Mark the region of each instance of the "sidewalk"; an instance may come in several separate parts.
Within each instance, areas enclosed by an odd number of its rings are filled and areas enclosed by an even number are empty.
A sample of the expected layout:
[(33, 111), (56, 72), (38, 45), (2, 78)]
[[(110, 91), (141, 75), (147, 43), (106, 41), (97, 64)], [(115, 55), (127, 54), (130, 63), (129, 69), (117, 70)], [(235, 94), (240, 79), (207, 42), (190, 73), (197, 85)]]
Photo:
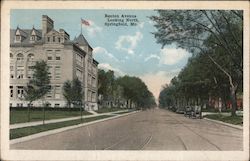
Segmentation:
[[(58, 133), (69, 130), (73, 129), (90, 125), (101, 122), (110, 120), (119, 118), (125, 116), (137, 113), (141, 111), (133, 111), (123, 114), (115, 114), (115, 113), (124, 111), (124, 112), (129, 110), (121, 110), (123, 111), (118, 111), (106, 113), (99, 114), (98, 116), (106, 114), (115, 115), (112, 117), (106, 118), (93, 121), (76, 125), (68, 126), (51, 130), (41, 132), (26, 136), (10, 140), (10, 144), (14, 144), (22, 142), (27, 141), (38, 138), (49, 135)], [(97, 116), (96, 114), (95, 116)]]
[[(10, 125), (10, 129), (22, 128), (27, 127), (41, 125), (43, 124), (43, 121), (37, 121), (33, 122), (19, 123)], [(116, 113), (122, 112), (126, 112), (129, 110), (119, 110), (121, 111), (117, 111), (105, 113), (100, 113), (92, 112), (91, 111), (92, 115), (83, 116), (82, 118), (84, 119), (85, 118), (89, 118), (98, 116), (107, 115), (117, 115)], [(73, 117), (58, 119), (45, 120), (44, 123), (44, 124), (55, 123), (61, 122), (74, 120), (79, 119), (82, 117), (80, 116), (76, 116), (78, 117)]]
[[(202, 116), (214, 114), (219, 114), (219, 112), (202, 112)], [(232, 114), (229, 112), (222, 112), (220, 114), (225, 116), (229, 116)], [(236, 111), (236, 114), (240, 116), (243, 116), (243, 112), (241, 111)]]
[(243, 130), (243, 126), (237, 125), (232, 124), (224, 122), (217, 120), (210, 119), (208, 118), (203, 118), (206, 120), (220, 124), (225, 125), (223, 126), (227, 126), (238, 129)]

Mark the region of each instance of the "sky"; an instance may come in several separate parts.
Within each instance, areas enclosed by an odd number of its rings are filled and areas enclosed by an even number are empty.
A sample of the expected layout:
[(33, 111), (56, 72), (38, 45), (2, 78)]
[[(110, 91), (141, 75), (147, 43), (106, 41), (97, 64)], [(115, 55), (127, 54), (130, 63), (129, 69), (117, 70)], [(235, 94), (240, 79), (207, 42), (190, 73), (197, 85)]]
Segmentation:
[[(82, 33), (93, 49), (93, 56), (99, 63), (99, 68), (107, 70), (114, 70), (116, 77), (126, 75), (135, 76), (141, 78), (146, 84), (157, 100), (162, 86), (169, 83), (173, 77), (177, 75), (186, 64), (188, 59), (192, 55), (184, 49), (176, 47), (175, 43), (165, 46), (163, 49), (161, 44), (157, 44), (153, 34), (156, 30), (154, 26), (154, 22), (149, 19), (149, 16), (157, 15), (157, 12), (153, 10), (106, 10), (102, 9), (94, 10), (85, 9), (81, 10), (42, 10), (38, 9), (34, 10), (26, 9), (19, 10), (16, 9), (11, 11), (11, 28), (16, 29), (18, 27), (22, 29), (31, 29), (33, 26), (37, 29), (41, 29), (41, 23), (42, 15), (48, 15), (54, 22), (54, 28), (57, 30), (61, 28), (65, 30), (70, 35), (70, 39), (72, 40), (81, 33), (81, 27), (82, 29)], [(128, 19), (121, 16), (125, 14), (129, 18), (128, 26), (107, 26), (105, 23), (125, 21)], [(81, 25), (81, 18), (89, 22), (89, 26), (85, 25)], [(135, 21), (136, 25), (131, 25), (131, 21)]]

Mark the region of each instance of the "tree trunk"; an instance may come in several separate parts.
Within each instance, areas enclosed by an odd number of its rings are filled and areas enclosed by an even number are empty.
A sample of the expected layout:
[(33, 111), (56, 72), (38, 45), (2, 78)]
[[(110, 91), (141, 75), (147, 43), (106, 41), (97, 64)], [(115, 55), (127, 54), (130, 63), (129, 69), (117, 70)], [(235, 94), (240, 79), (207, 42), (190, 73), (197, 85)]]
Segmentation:
[(45, 123), (45, 107), (43, 105), (43, 126)]
[(30, 111), (31, 101), (28, 106), (28, 122), (30, 122)]
[(237, 99), (236, 94), (237, 86), (232, 86), (234, 87), (230, 87), (230, 91), (231, 99), (232, 103), (231, 116), (236, 116), (237, 103)]

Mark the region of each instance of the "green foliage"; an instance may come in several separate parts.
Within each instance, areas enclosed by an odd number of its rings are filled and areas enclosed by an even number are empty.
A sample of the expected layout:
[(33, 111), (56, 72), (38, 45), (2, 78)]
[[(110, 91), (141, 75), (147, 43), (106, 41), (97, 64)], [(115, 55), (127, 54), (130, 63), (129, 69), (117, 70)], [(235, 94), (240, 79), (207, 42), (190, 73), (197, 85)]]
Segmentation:
[[(191, 59), (188, 64), (178, 76), (178, 82), (176, 85), (172, 84), (175, 90), (176, 95), (187, 101), (191, 97), (196, 97), (203, 98), (207, 97), (208, 93), (225, 99), (230, 96), (233, 107), (232, 110), (232, 115), (235, 115), (236, 106), (236, 92), (242, 93), (243, 71), (243, 12), (239, 10), (158, 10), (159, 15), (150, 17), (151, 20), (155, 21), (155, 26), (157, 31), (153, 33), (158, 43), (162, 44), (163, 47), (168, 44), (176, 43), (180, 47), (192, 52), (194, 56)], [(163, 102), (163, 92), (161, 98)]]
[(32, 79), (30, 79), (27, 85), (28, 86), (24, 88), (25, 92), (24, 97), (26, 98), (24, 99), (30, 102), (30, 103), (36, 100), (41, 98), (49, 92), (51, 88), (50, 83), (50, 79), (48, 69), (49, 71), (49, 69), (46, 62), (44, 61), (37, 61), (35, 65), (33, 66), (32, 67), (34, 73), (33, 74)]
[(94, 117), (86, 118), (83, 120), (79, 119), (75, 120), (61, 122), (48, 124), (35, 126), (21, 128), (15, 129), (11, 129), (10, 132), (10, 139), (13, 139), (22, 137), (38, 133), (45, 131), (47, 131), (64, 127), (76, 125), (93, 121), (108, 118), (113, 116), (110, 115), (103, 115)]
[(118, 102), (126, 100), (130, 100), (130, 103), (134, 103), (137, 107), (142, 108), (154, 106), (156, 105), (154, 98), (152, 94), (148, 89), (144, 82), (139, 78), (137, 77), (125, 76), (116, 78), (114, 75), (114, 72), (110, 70), (106, 72), (103, 70), (99, 70), (98, 80), (99, 84), (98, 93), (103, 96), (103, 100), (109, 101), (112, 102)]
[(212, 115), (207, 115), (204, 117), (211, 119), (220, 121), (232, 124), (239, 125), (243, 125), (243, 117), (241, 116), (226, 116), (219, 114), (210, 114)]
[[(78, 108), (54, 108), (48, 107), (50, 108), (45, 108), (45, 109), (46, 115), (45, 120), (57, 119), (73, 117), (80, 116), (80, 112), (79, 114), (80, 109)], [(29, 121), (27, 118), (27, 108), (16, 108), (15, 110), (11, 109), (10, 114), (10, 124), (21, 123), (27, 122)], [(42, 121), (43, 119), (43, 110), (44, 108), (30, 108), (30, 121)], [(89, 115), (92, 114), (87, 112), (87, 111), (84, 111), (83, 114), (85, 115)]]
[(80, 82), (78, 78), (76, 78), (71, 81), (67, 80), (69, 81), (64, 82), (63, 89), (63, 95), (66, 100), (69, 107), (70, 107), (72, 103), (75, 106), (80, 105), (80, 106), (82, 105), (83, 97), (84, 94), (83, 91), (82, 83)]
[(156, 105), (153, 95), (148, 89), (144, 82), (139, 78), (137, 77), (131, 77), (126, 75), (117, 79), (118, 84), (124, 89), (124, 97), (133, 101), (136, 103), (137, 103), (138, 107), (146, 108), (146, 107), (148, 108)]
[(73, 96), (72, 91), (73, 93), (72, 88), (71, 81), (67, 80), (69, 81), (64, 82), (63, 87), (63, 95), (67, 102), (67, 106), (70, 107), (72, 102), (73, 97), (71, 96)]

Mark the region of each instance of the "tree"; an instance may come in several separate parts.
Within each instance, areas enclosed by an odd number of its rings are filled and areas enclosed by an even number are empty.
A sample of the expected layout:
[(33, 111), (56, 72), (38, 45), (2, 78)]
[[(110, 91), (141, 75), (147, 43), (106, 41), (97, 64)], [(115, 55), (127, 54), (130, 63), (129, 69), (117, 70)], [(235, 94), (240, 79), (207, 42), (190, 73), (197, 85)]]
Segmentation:
[(44, 61), (37, 61), (34, 66), (32, 66), (33, 71), (33, 75), (31, 79), (29, 81), (27, 85), (28, 86), (24, 88), (25, 93), (24, 96), (25, 100), (29, 101), (28, 110), (28, 121), (30, 121), (30, 106), (33, 101), (43, 98), (50, 90), (51, 88), (50, 84), (49, 69), (46, 62)]
[(63, 95), (67, 102), (67, 104), (70, 108), (71, 106), (72, 103), (75, 106), (82, 106), (82, 102), (84, 94), (83, 91), (82, 84), (79, 80), (78, 78), (75, 78), (71, 81), (67, 80), (69, 81), (64, 82), (63, 89)]
[(106, 73), (104, 70), (100, 69), (98, 71), (98, 94), (102, 96), (104, 101), (109, 101), (112, 107), (113, 103), (113, 101), (115, 96), (113, 95), (115, 94), (114, 91), (115, 91), (117, 87), (115, 83), (115, 79), (116, 79), (114, 75), (114, 71), (110, 70), (109, 69)]
[(67, 102), (67, 107), (70, 107), (72, 103), (72, 86), (71, 81), (67, 80), (68, 81), (64, 82), (63, 87), (63, 95)]
[(72, 101), (74, 105), (80, 105), (81, 107), (83, 98), (84, 95), (82, 87), (82, 83), (80, 82), (78, 78), (74, 78), (76, 79), (73, 79), (72, 84)]
[[(117, 79), (117, 83), (124, 89), (124, 97), (126, 98), (127, 102), (130, 102), (130, 108), (132, 103), (133, 101), (139, 107), (144, 108), (148, 108), (156, 105), (155, 100), (152, 93), (150, 92), (145, 84), (141, 79), (137, 77), (133, 77), (125, 75), (126, 76), (121, 77)], [(128, 103), (127, 104), (128, 106)]]
[[(224, 76), (225, 74), (230, 93), (232, 104), (232, 115), (234, 115), (237, 107), (236, 100), (236, 93), (242, 83), (243, 77), (243, 41), (242, 37), (243, 33), (243, 11), (233, 10), (185, 10), (158, 10), (159, 16), (151, 16), (150, 19), (156, 22), (155, 26), (158, 31), (153, 33), (158, 43), (162, 44), (163, 47), (168, 44), (175, 43), (180, 47), (184, 48), (193, 53), (205, 55)], [(222, 57), (226, 58), (223, 63), (217, 58)], [(224, 65), (226, 64), (230, 64), (230, 66)]]

